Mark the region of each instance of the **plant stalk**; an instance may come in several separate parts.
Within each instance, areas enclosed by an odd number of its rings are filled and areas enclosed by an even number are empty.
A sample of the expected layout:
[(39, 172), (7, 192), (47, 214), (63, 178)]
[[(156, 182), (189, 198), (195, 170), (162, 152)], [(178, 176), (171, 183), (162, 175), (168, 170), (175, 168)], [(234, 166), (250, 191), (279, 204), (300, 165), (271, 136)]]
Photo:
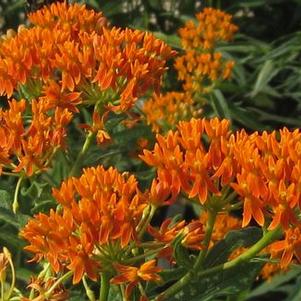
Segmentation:
[(248, 261), (254, 257), (263, 249), (271, 243), (281, 237), (282, 233), (281, 227), (274, 228), (275, 229), (264, 234), (262, 238), (245, 252), (239, 256), (232, 260), (223, 264), (218, 265), (212, 268), (199, 272), (195, 269), (199, 267), (196, 262), (192, 270), (185, 275), (177, 282), (170, 287), (158, 296), (155, 300), (159, 301), (166, 300), (177, 293), (190, 282), (193, 278), (197, 277), (198, 278), (202, 278), (209, 275), (214, 273), (232, 268), (243, 262)]
[(107, 301), (108, 299), (109, 291), (110, 287), (109, 276), (107, 273), (103, 272), (101, 275), (101, 285), (100, 290), (99, 301)]

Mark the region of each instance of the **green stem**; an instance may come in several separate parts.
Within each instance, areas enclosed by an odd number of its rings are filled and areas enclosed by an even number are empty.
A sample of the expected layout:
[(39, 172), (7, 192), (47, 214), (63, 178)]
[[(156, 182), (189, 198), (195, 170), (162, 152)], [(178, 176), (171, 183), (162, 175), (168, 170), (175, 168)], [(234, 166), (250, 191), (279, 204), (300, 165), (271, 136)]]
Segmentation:
[(68, 279), (73, 275), (73, 271), (70, 271), (68, 272), (58, 279), (50, 288), (45, 294), (45, 299), (48, 299), (56, 288), (56, 287)]
[(161, 246), (160, 248), (158, 248), (154, 250), (150, 250), (146, 252), (143, 253), (143, 254), (130, 258), (127, 260), (125, 260), (126, 265), (127, 264), (131, 264), (146, 258), (147, 257), (153, 255), (157, 253), (159, 253), (159, 251), (163, 249), (162, 248)]
[(140, 239), (143, 235), (153, 216), (156, 210), (156, 206), (152, 205), (150, 205), (149, 211), (143, 216), (141, 221), (137, 227), (138, 236)]
[(15, 215), (19, 207), (18, 199), (18, 195), (21, 185), (22, 182), (25, 177), (24, 175), (21, 175), (18, 180), (16, 186), (14, 194), (14, 198), (12, 206), (13, 213), (14, 211)]
[(100, 290), (99, 301), (107, 301), (108, 299), (109, 291), (110, 287), (109, 276), (107, 273), (103, 272), (101, 275), (101, 285)]
[(208, 252), (209, 246), (211, 239), (215, 223), (217, 214), (217, 212), (209, 210), (208, 213), (208, 218), (207, 222), (205, 235), (203, 243), (204, 249), (200, 252), (198, 257), (197, 258), (193, 268), (196, 271), (201, 268)]
[(74, 164), (69, 174), (70, 177), (78, 175), (83, 159), (89, 149), (92, 144), (95, 137), (95, 133), (91, 132), (90, 131), (86, 137), (84, 144), (80, 152), (79, 152)]
[(86, 282), (86, 278), (85, 275), (82, 279), (82, 280), (86, 293), (87, 296), (90, 301), (95, 301), (95, 297), (94, 293), (90, 288), (88, 285), (87, 280)]
[(181, 279), (166, 290), (157, 297), (156, 300), (166, 300), (170, 297), (174, 295), (187, 285), (190, 281), (196, 277), (200, 279), (213, 273), (220, 272), (234, 267), (243, 262), (249, 261), (251, 259), (255, 256), (263, 249), (275, 240), (280, 238), (282, 234), (282, 231), (280, 227), (277, 228), (264, 234), (262, 238), (255, 244), (245, 252), (239, 256), (232, 260), (223, 264), (221, 264), (212, 268), (197, 273), (197, 270), (195, 269), (196, 265), (194, 266), (192, 270), (182, 277)]

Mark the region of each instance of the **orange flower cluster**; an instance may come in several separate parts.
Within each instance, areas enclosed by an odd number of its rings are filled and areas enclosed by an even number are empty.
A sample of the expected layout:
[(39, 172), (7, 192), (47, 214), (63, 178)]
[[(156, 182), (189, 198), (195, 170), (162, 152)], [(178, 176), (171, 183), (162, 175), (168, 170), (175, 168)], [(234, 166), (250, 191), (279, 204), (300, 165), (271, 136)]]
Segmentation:
[(137, 183), (134, 177), (120, 174), (117, 170), (112, 168), (106, 170), (101, 166), (85, 169), (80, 178), (70, 178), (63, 182), (60, 188), (53, 190), (53, 195), (63, 208), (58, 212), (51, 211), (49, 215), (40, 213), (26, 225), (20, 234), (31, 244), (24, 248), (35, 254), (34, 260), (39, 261), (44, 258), (50, 263), (56, 273), (65, 267), (74, 272), (73, 283), (79, 282), (85, 272), (91, 280), (96, 280), (99, 271), (113, 268), (110, 264), (122, 259), (123, 250), (130, 242), (138, 240), (136, 228), (141, 219), (146, 203), (141, 192), (137, 189)]
[(153, 131), (158, 133), (162, 131), (165, 132), (168, 130), (173, 129), (179, 121), (184, 120), (188, 120), (193, 117), (197, 116), (198, 112), (193, 106), (193, 100), (191, 96), (187, 93), (177, 92), (170, 92), (163, 95), (155, 95), (150, 99), (144, 103), (143, 111), (146, 116), (147, 123), (151, 126)]
[(87, 102), (95, 101), (95, 91), (99, 94), (96, 99), (103, 96), (102, 92), (108, 92), (107, 98), (103, 100), (105, 105), (111, 103), (115, 110), (125, 110), (131, 107), (136, 99), (149, 89), (154, 89), (158, 90), (162, 75), (166, 69), (165, 61), (176, 53), (168, 46), (150, 34), (136, 30), (127, 29), (123, 30), (116, 28), (109, 29), (106, 25), (106, 21), (102, 14), (93, 12), (78, 4), (55, 3), (30, 15), (30, 20), (35, 24), (30, 29), (21, 28), (15, 37), (9, 38), (0, 43), (0, 94), (10, 97), (18, 86), (28, 84), (32, 80), (47, 85), (49, 81), (54, 80), (60, 83), (61, 91), (86, 91)]
[(217, 42), (222, 41), (228, 41), (232, 39), (234, 34), (238, 31), (238, 27), (232, 23), (232, 16), (218, 9), (210, 8), (205, 8), (202, 12), (196, 15), (197, 21), (198, 21), (196, 25), (192, 20), (186, 22), (185, 26), (179, 30), (179, 34), (181, 38), (182, 45), (185, 50), (199, 48), (207, 49), (211, 49), (215, 48)]
[(288, 253), (283, 253), (282, 266), (287, 265), (299, 248), (298, 241), (300, 235), (292, 235), (291, 231), (296, 232), (300, 224), (298, 213), (300, 209), (301, 165), (301, 134), (300, 130), (289, 131), (286, 127), (278, 132), (269, 133), (265, 132), (261, 133), (255, 132), (249, 135), (243, 130), (233, 133), (229, 132), (229, 121), (216, 119), (208, 120), (199, 120), (193, 119), (189, 122), (180, 122), (177, 131), (168, 133), (166, 137), (157, 134), (157, 142), (153, 151), (145, 150), (142, 158), (147, 164), (157, 167), (158, 180), (169, 185), (173, 195), (178, 195), (181, 191), (186, 193), (189, 198), (198, 198), (203, 205), (208, 205), (212, 202), (221, 202), (221, 206), (227, 207), (227, 197), (220, 196), (224, 188), (230, 186), (239, 196), (243, 203), (243, 227), (247, 226), (253, 218), (261, 227), (268, 222), (270, 231), (280, 225), (284, 229), (286, 239), (297, 237), (296, 243), (284, 241), (278, 249), (284, 251), (284, 245), (293, 247)]
[[(208, 195), (208, 191), (214, 194), (220, 194), (220, 186), (230, 185), (244, 200), (244, 217), (243, 226), (247, 226), (253, 216), (261, 227), (265, 221), (264, 214), (273, 217), (269, 229), (274, 229), (280, 222), (285, 229), (296, 221), (296, 216), (293, 209), (299, 206), (300, 192), (300, 182), (299, 178), (301, 158), (298, 151), (300, 142), (301, 134), (298, 130), (291, 132), (286, 129), (280, 130), (279, 134), (280, 138), (276, 139), (276, 132), (259, 134), (258, 132), (248, 135), (243, 130), (231, 135), (229, 129), (229, 121), (214, 119), (210, 120), (203, 119), (199, 120), (193, 119), (189, 122), (180, 122), (177, 131), (168, 133), (167, 137), (157, 135), (157, 142), (153, 151), (144, 151), (142, 159), (150, 165), (158, 167), (158, 174), (159, 180), (169, 184), (174, 193), (179, 193), (181, 189), (191, 198), (198, 196), (202, 204), (206, 202)], [(210, 144), (206, 146), (201, 138), (205, 135)]]
[(204, 53), (198, 54), (197, 50), (188, 50), (186, 54), (177, 58), (175, 62), (175, 67), (178, 72), (178, 79), (184, 82), (183, 87), (185, 91), (202, 92), (206, 93), (210, 91), (210, 86), (208, 87), (204, 85), (204, 81), (206, 78), (211, 80), (213, 82), (220, 79), (222, 80), (226, 80), (230, 78), (234, 64), (234, 61), (230, 60), (225, 61), (222, 57), (221, 52), (209, 53)]
[[(66, 132), (66, 127), (72, 119), (72, 113), (62, 106), (57, 106), (49, 111), (50, 107), (47, 102), (33, 100), (27, 109), (25, 100), (17, 101), (12, 99), (7, 110), (0, 109), (0, 134), (1, 138), (0, 155), (0, 175), (3, 168), (17, 172), (24, 171), (28, 176), (47, 167), (52, 157), (58, 148), (64, 147)], [(31, 120), (28, 120), (28, 111), (31, 111)]]
[[(178, 130), (174, 132), (169, 131), (166, 137), (157, 134), (157, 142), (153, 151), (144, 150), (144, 155), (140, 157), (148, 164), (157, 167), (158, 179), (162, 182), (171, 187), (172, 196), (176, 196), (182, 190), (188, 194), (190, 198), (198, 197), (202, 205), (206, 202), (209, 191), (215, 194), (219, 194), (219, 186), (216, 180), (222, 175), (222, 184), (228, 184), (232, 176), (232, 166), (229, 164), (225, 165), (224, 161), (227, 160), (227, 154), (228, 148), (226, 144), (230, 134), (229, 129), (229, 121), (225, 120), (220, 121), (217, 119), (208, 120), (202, 119), (191, 119), (191, 122), (180, 122), (178, 126)], [(201, 138), (204, 133), (210, 141), (210, 148), (207, 150)], [(223, 165), (225, 170), (221, 175), (220, 172)]]
[(76, 39), (79, 33), (79, 32), (83, 31), (89, 33), (95, 32), (98, 33), (102, 33), (103, 27), (107, 25), (107, 21), (101, 12), (96, 12), (90, 9), (87, 9), (85, 5), (76, 4), (68, 5), (66, 1), (62, 3), (57, 2), (50, 5), (46, 6), (28, 15), (28, 18), (32, 24), (39, 27), (46, 28), (57, 31), (57, 30), (61, 30), (70, 31), (71, 36)]
[(221, 53), (214, 50), (218, 42), (223, 41), (228, 41), (232, 39), (234, 34), (238, 29), (232, 22), (232, 16), (217, 9), (209, 8), (205, 8), (204, 11), (196, 15), (197, 21), (197, 25), (191, 20), (186, 23), (184, 27), (179, 30), (182, 46), (185, 51), (184, 55), (177, 58), (175, 62), (175, 68), (178, 72), (178, 79), (184, 82), (183, 87), (185, 91), (189, 91), (193, 93), (209, 93), (212, 85), (208, 82), (214, 82), (218, 80), (225, 80), (230, 78), (235, 61), (223, 59)]

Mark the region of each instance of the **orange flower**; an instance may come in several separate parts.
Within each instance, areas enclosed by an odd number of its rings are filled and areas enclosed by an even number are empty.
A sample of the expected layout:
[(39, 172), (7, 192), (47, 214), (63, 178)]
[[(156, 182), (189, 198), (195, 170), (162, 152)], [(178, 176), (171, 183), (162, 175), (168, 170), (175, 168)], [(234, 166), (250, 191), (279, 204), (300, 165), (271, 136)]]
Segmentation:
[(111, 279), (111, 284), (120, 284), (130, 282), (130, 283), (126, 288), (126, 297), (129, 298), (131, 294), (133, 289), (141, 280), (148, 281), (153, 281), (157, 282), (161, 281), (161, 277), (158, 274), (162, 269), (156, 266), (156, 260), (151, 260), (142, 264), (139, 268), (130, 266), (126, 266), (121, 264), (115, 264), (114, 267), (120, 274)]
[(119, 284), (127, 282), (133, 282), (141, 280), (150, 281), (160, 281), (161, 279), (159, 275), (157, 273), (161, 271), (161, 268), (157, 267), (156, 264), (156, 260), (150, 260), (150, 261), (143, 263), (139, 268), (130, 266), (127, 266), (119, 264), (115, 264), (114, 266), (116, 270), (121, 274), (112, 278), (111, 283), (115, 284)]
[(171, 219), (165, 219), (158, 230), (153, 227), (150, 224), (148, 227), (148, 231), (150, 235), (154, 237), (156, 241), (161, 242), (168, 244), (170, 244), (175, 238), (178, 234), (185, 226), (185, 221), (181, 221), (175, 224), (171, 224)]
[(143, 151), (144, 155), (140, 157), (148, 164), (152, 166), (158, 166), (158, 177), (161, 182), (171, 186), (172, 197), (175, 198), (179, 193), (184, 181), (186, 181), (185, 175), (182, 171), (181, 167), (184, 159), (183, 154), (178, 143), (178, 133), (173, 133), (169, 131), (166, 138), (160, 135), (156, 136), (158, 142), (156, 144), (153, 152), (146, 150)]
[(155, 179), (152, 182), (148, 197), (150, 203), (156, 206), (162, 206), (171, 204), (174, 200), (171, 195), (171, 191), (169, 186), (164, 182), (160, 182), (159, 180)]
[(184, 247), (197, 250), (202, 250), (202, 246), (201, 244), (204, 238), (204, 227), (203, 223), (199, 220), (193, 220), (195, 221), (191, 221), (188, 225), (187, 224), (183, 230), (182, 235), (183, 233), (184, 237), (181, 242)]
[(61, 91), (61, 86), (55, 82), (56, 81), (50, 80), (48, 86), (44, 86), (44, 91), (43, 91), (45, 96), (41, 97), (40, 96), (40, 101), (42, 101), (46, 104), (45, 107), (46, 110), (54, 109), (57, 107), (66, 108), (71, 112), (75, 113), (79, 111), (77, 107), (81, 102), (80, 96), (81, 92), (74, 92), (70, 93)]
[(244, 202), (242, 227), (246, 226), (250, 223), (252, 216), (260, 226), (263, 226), (265, 221), (264, 212), (264, 208), (265, 204), (264, 203), (260, 198), (255, 198), (257, 197), (253, 196), (252, 191), (246, 180), (246, 176), (247, 178), (248, 176), (247, 172), (242, 174), (237, 174), (236, 179), (237, 179), (237, 183), (231, 183), (231, 187), (242, 197), (243, 197)]
[[(299, 130), (289, 131), (285, 129), (279, 131), (280, 140), (276, 140), (276, 132), (269, 133), (265, 132), (261, 134), (257, 132), (249, 135), (243, 130), (231, 134), (228, 121), (215, 119), (209, 120), (204, 119), (200, 120), (193, 119), (188, 122), (180, 122), (177, 131), (169, 132), (165, 137), (158, 135), (153, 151), (145, 150), (142, 159), (148, 164), (157, 168), (158, 179), (170, 186), (175, 197), (181, 192), (185, 192), (189, 198), (197, 197), (201, 203), (206, 205), (210, 194), (221, 196), (222, 188), (230, 185), (243, 201), (243, 227), (247, 226), (253, 217), (259, 225), (263, 226), (265, 222), (270, 222), (269, 229), (275, 229), (279, 224), (285, 229), (296, 224), (298, 220), (298, 210), (301, 200), (301, 142), (300, 144), (301, 134)], [(220, 204), (224, 207), (228, 204)]]
[(286, 229), (292, 224), (298, 224), (297, 218), (293, 210), (299, 202), (300, 194), (296, 191), (295, 184), (293, 183), (288, 186), (287, 188), (283, 179), (281, 179), (278, 186), (278, 189), (272, 190), (272, 193), (275, 194), (275, 190), (278, 192), (275, 199), (275, 203), (273, 207), (274, 214), (273, 219), (269, 227), (270, 230), (276, 228), (280, 224)]
[(284, 236), (284, 240), (278, 241), (271, 244), (270, 247), (271, 251), (277, 254), (276, 256), (279, 256), (279, 252), (281, 257), (280, 263), (280, 267), (285, 270), (291, 262), (294, 257), (298, 260), (299, 264), (301, 261), (301, 237), (300, 224), (298, 224), (298, 225), (292, 228), (287, 228), (289, 229), (285, 230)]
[(92, 117), (93, 122), (92, 126), (85, 124), (81, 124), (80, 127), (96, 134), (96, 140), (98, 144), (101, 144), (105, 142), (110, 140), (111, 138), (107, 132), (104, 128), (104, 121), (107, 117), (107, 112), (101, 117), (99, 113), (96, 111), (94, 111)]

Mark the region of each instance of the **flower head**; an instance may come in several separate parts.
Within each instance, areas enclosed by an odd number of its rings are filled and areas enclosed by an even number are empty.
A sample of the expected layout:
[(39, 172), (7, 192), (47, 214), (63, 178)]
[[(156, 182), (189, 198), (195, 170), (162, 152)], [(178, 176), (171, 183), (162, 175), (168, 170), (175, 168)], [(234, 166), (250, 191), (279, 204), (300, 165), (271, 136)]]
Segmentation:
[(200, 47), (206, 49), (210, 49), (214, 48), (216, 43), (220, 41), (228, 41), (232, 39), (234, 34), (238, 29), (238, 27), (232, 23), (232, 16), (218, 9), (210, 8), (205, 8), (203, 12), (196, 14), (197, 21), (197, 25), (192, 21), (188, 21), (185, 26), (179, 30), (179, 32), (184, 49), (192, 49)]
[[(134, 177), (120, 174), (117, 170), (112, 168), (106, 170), (101, 166), (85, 169), (82, 176), (78, 178), (71, 178), (63, 182), (60, 188), (53, 190), (53, 195), (62, 206), (62, 210), (58, 212), (51, 211), (49, 215), (40, 213), (28, 222), (21, 234), (30, 244), (24, 248), (35, 254), (34, 260), (39, 261), (44, 258), (48, 260), (56, 273), (65, 267), (74, 272), (73, 283), (79, 282), (85, 272), (91, 280), (96, 280), (98, 269), (108, 269), (108, 261), (116, 261), (116, 254), (122, 255), (122, 250), (132, 241), (138, 241), (138, 236), (136, 232), (136, 228), (142, 216), (146, 201), (137, 187), (137, 183)], [(106, 260), (102, 261), (104, 255)]]

